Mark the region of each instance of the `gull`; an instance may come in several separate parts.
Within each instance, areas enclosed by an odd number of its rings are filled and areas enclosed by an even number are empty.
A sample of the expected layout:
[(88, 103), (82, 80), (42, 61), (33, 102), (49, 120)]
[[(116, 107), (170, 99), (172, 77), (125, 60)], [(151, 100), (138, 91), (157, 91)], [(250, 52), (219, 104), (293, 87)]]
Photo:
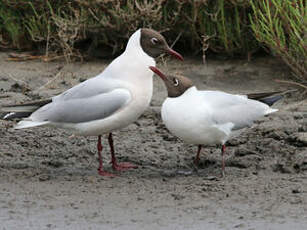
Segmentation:
[[(203, 145), (221, 145), (222, 157), (222, 176), (225, 176), (225, 165), (224, 156), (226, 148), (225, 143), (239, 130), (246, 127), (250, 127), (254, 121), (264, 116), (279, 111), (269, 107), (283, 97), (280, 95), (274, 96), (270, 93), (251, 94), (248, 98), (248, 95), (236, 95), (227, 93), (220, 91), (206, 91), (199, 90), (195, 87), (190, 79), (184, 76), (178, 76), (166, 75), (157, 68), (151, 65), (150, 69), (162, 79), (167, 89), (168, 96), (162, 105), (161, 112), (162, 119), (165, 125), (170, 132), (184, 141), (188, 143), (198, 145), (198, 150), (195, 158), (194, 163), (198, 165), (200, 152)], [(251, 99), (251, 97), (258, 100)]]
[(74, 135), (89, 136), (98, 136), (97, 146), (99, 161), (99, 166), (98, 171), (101, 176), (115, 176), (104, 170), (101, 153), (103, 148), (101, 141), (101, 136), (107, 133), (111, 152), (111, 161), (113, 170), (122, 170), (137, 167), (129, 163), (117, 163), (114, 151), (112, 132), (125, 127), (137, 120), (140, 115), (145, 111), (151, 101), (153, 89), (152, 71), (150, 71), (149, 66), (155, 66), (155, 59), (162, 54), (168, 53), (181, 60), (183, 60), (181, 55), (169, 47), (164, 37), (156, 31), (151, 29), (143, 28), (133, 33), (129, 39), (126, 48), (124, 52), (110, 63), (102, 73), (77, 85), (58, 95), (46, 100), (37, 101), (19, 105), (15, 105), (3, 106), (1, 110), (8, 113), (3, 119), (24, 118), (13, 128), (20, 129), (41, 126), (49, 126), (67, 129), (71, 131)]

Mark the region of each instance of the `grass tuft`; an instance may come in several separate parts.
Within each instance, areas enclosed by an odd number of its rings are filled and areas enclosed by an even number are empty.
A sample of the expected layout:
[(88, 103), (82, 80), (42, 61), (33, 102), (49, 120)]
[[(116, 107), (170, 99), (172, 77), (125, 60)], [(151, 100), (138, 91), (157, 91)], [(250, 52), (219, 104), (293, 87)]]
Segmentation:
[(295, 74), (296, 78), (301, 81), (307, 81), (307, 64), (306, 60), (307, 52), (307, 40), (306, 33), (307, 29), (306, 14), (306, 3), (302, 0), (293, 1), (283, 0), (262, 0), (260, 1), (251, 1), (253, 12), (250, 16), (251, 22), (251, 27), (257, 40), (262, 43), (271, 50), (271, 52), (280, 57), (291, 69)]
[(13, 48), (21, 50), (38, 50), (47, 56), (52, 53), (63, 55), (68, 62), (74, 59), (81, 59), (87, 56), (114, 56), (123, 50), (127, 40), (133, 31), (142, 27), (150, 27), (164, 33), (170, 43), (176, 41), (175, 48), (182, 52), (186, 51), (192, 54), (202, 54), (205, 61), (205, 52), (209, 51), (224, 56), (246, 56), (250, 58), (251, 54), (264, 47), (271, 53), (280, 57), (293, 71), (299, 80), (306, 80), (306, 3), (302, 0), (291, 1), (287, 0), (219, 0), (214, 1), (208, 0), (157, 0), (153, 1), (147, 0), (91, 0), (87, 1), (79, 0), (0, 0), (0, 48)]

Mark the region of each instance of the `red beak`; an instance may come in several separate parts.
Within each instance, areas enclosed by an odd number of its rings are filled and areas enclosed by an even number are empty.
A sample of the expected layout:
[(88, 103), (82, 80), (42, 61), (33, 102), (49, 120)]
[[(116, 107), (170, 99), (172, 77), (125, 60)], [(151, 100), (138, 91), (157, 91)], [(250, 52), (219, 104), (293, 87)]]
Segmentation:
[(184, 60), (182, 56), (178, 53), (172, 49), (168, 47), (167, 51), (169, 54), (182, 61)]
[(153, 66), (148, 67), (155, 73), (163, 80), (167, 80), (167, 77), (157, 68)]

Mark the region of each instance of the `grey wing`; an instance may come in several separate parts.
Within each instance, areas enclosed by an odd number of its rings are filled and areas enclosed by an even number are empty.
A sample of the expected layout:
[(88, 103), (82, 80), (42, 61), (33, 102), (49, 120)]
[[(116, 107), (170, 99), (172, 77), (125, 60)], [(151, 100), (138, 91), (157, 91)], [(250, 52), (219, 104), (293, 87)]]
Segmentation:
[(131, 94), (128, 90), (119, 88), (106, 93), (98, 94), (90, 97), (82, 98), (75, 98), (68, 100), (56, 100), (44, 106), (33, 113), (30, 118), (34, 121), (47, 121), (63, 123), (75, 123), (86, 122), (105, 118), (112, 115), (117, 111), (125, 106), (129, 102), (131, 98)]
[(99, 75), (95, 77), (87, 80), (65, 91), (59, 95), (52, 98), (52, 101), (62, 101), (75, 99), (79, 99), (91, 97), (100, 94), (107, 93), (115, 89), (120, 85), (116, 80), (117, 79), (105, 78), (104, 77)]
[(255, 120), (266, 114), (266, 112), (269, 108), (268, 106), (260, 102), (253, 100), (251, 100), (242, 95), (234, 95), (216, 91), (217, 92), (212, 91), (211, 95), (207, 95), (206, 100), (209, 101), (211, 109), (211, 113), (213, 121), (218, 125), (229, 123), (231, 123), (235, 126), (233, 128), (234, 130), (243, 128), (252, 125)]

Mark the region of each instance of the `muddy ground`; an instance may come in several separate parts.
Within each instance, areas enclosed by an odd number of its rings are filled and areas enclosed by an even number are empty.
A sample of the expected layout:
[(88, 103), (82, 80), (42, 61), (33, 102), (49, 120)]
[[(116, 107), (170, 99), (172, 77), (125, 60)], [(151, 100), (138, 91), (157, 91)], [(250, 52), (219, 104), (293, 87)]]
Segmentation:
[[(198, 147), (186, 144), (169, 133), (160, 120), (160, 106), (166, 95), (165, 89), (159, 78), (154, 77), (154, 96), (150, 107), (138, 121), (126, 128), (114, 133), (116, 153), (119, 160), (132, 162), (139, 166), (138, 169), (117, 173), (116, 178), (104, 178), (97, 174), (96, 137), (86, 137), (67, 138), (72, 134), (65, 130), (46, 128), (39, 128), (23, 130), (12, 130), (13, 122), (0, 120), (0, 229), (177, 229), (306, 229), (307, 219), (307, 103), (301, 91), (286, 94), (284, 99), (273, 106), (281, 110), (257, 122), (254, 127), (243, 131), (241, 136), (228, 142), (226, 164), (226, 178), (220, 178), (221, 159), (220, 150), (214, 146), (205, 148), (202, 153), (200, 165), (196, 168), (192, 162)], [(245, 60), (211, 60), (205, 65), (198, 59), (188, 59), (183, 63), (169, 60), (166, 65), (163, 61), (158, 64), (165, 71), (176, 72), (190, 76), (200, 89), (220, 89), (228, 92), (239, 93), (258, 92), (290, 89), (291, 85), (276, 83), (273, 79), (286, 79), (290, 74), (285, 65), (271, 58), (258, 58), (249, 63)], [(7, 54), (0, 52), (0, 104), (15, 103), (54, 95), (102, 71), (109, 61), (94, 61), (87, 63), (66, 64), (62, 62), (45, 63), (38, 61), (14, 62), (6, 61)], [(109, 162), (110, 158), (106, 138), (104, 138), (104, 161)], [(107, 170), (112, 171), (110, 164), (105, 164)]]

